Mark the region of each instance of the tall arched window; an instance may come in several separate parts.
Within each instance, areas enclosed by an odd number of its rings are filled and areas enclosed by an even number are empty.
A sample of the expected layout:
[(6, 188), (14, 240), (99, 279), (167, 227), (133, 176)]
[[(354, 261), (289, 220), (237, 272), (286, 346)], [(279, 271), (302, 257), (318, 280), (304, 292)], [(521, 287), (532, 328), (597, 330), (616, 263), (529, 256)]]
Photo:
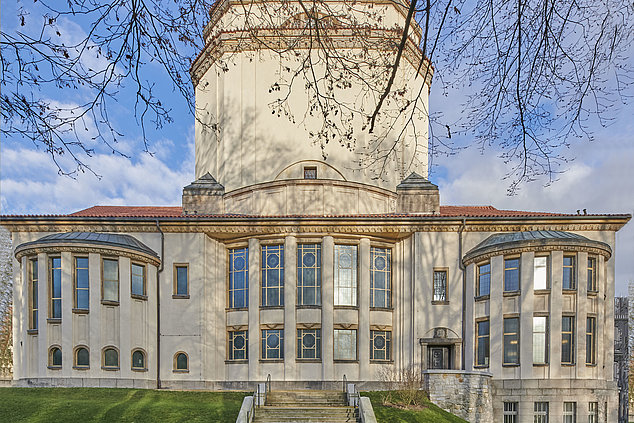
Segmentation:
[(184, 352), (179, 352), (175, 354), (174, 359), (174, 371), (179, 372), (187, 372), (189, 371), (188, 362), (188, 357), (186, 353)]
[(119, 355), (118, 350), (114, 347), (106, 347), (103, 351), (103, 368), (107, 370), (119, 370)]
[(61, 348), (57, 346), (54, 346), (49, 349), (49, 367), (52, 368), (61, 368), (62, 366), (62, 353)]
[(135, 370), (146, 370), (146, 358), (145, 353), (142, 349), (137, 349), (132, 352), (132, 369)]
[(87, 348), (85, 347), (77, 347), (75, 351), (75, 367), (82, 368), (88, 368), (89, 366), (89, 352)]

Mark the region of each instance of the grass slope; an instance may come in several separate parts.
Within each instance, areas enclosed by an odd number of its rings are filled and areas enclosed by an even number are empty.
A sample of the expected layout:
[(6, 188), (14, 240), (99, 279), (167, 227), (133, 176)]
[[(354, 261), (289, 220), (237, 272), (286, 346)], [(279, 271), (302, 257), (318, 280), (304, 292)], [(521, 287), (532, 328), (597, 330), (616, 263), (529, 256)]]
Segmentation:
[(152, 422), (170, 423), (175, 422), (235, 422), (245, 393), (233, 392), (158, 391), (152, 390), (96, 388), (0, 388), (0, 421), (13, 422), (62, 422), (67, 423), (82, 422), (133, 422), (137, 423)]
[(378, 423), (465, 423), (465, 421), (450, 413), (443, 410), (428, 400), (425, 400), (424, 408), (418, 411), (403, 409), (382, 405), (382, 401), (381, 392), (364, 392), (360, 395), (369, 397), (372, 403), (373, 408)]

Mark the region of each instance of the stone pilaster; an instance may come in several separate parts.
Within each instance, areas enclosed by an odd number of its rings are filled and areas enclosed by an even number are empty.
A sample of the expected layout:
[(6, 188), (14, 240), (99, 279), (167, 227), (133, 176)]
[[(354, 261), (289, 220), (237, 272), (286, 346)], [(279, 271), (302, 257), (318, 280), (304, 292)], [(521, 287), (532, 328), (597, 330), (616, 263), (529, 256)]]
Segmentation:
[(255, 381), (263, 379), (260, 373), (260, 337), (261, 337), (259, 313), (260, 307), (260, 281), (261, 277), (260, 266), (260, 244), (259, 240), (255, 238), (250, 238), (248, 248), (248, 259), (249, 269), (248, 273), (249, 287), (248, 315), (249, 337), (248, 343), (249, 353), (249, 370), (248, 372), (250, 381)]
[(73, 286), (74, 284), (72, 279), (74, 262), (71, 252), (61, 252), (61, 280), (62, 302), (62, 316), (61, 333), (62, 337), (61, 341), (62, 353), (62, 375), (66, 377), (71, 376), (73, 361), (73, 316), (72, 309), (74, 305)]
[(520, 291), (521, 289), (520, 303), (520, 370), (522, 378), (532, 378), (533, 372), (533, 323), (534, 297), (533, 293), (534, 289), (534, 274), (533, 270), (534, 258), (534, 252), (521, 253), (520, 268)]
[(285, 238), (284, 251), (284, 264), (285, 268), (284, 275), (284, 335), (285, 340), (284, 345), (284, 368), (285, 380), (295, 380), (297, 377), (296, 370), (296, 345), (297, 341), (296, 330), (296, 305), (297, 283), (297, 239), (293, 236), (288, 236)]
[(550, 279), (551, 300), (549, 321), (550, 327), (550, 343), (549, 341), (550, 351), (549, 358), (551, 378), (559, 378), (561, 374), (561, 346), (562, 340), (561, 336), (563, 300), (562, 290), (563, 252), (556, 251), (551, 254)]
[(503, 287), (504, 265), (504, 260), (503, 256), (496, 256), (491, 259), (490, 308), (490, 370), (495, 377), (502, 377), (503, 348)]
[(333, 339), (334, 335), (333, 330), (334, 306), (334, 240), (332, 236), (325, 236), (322, 241), (322, 314), (321, 318), (322, 324), (321, 332), (322, 336), (322, 376), (323, 380), (334, 380), (334, 372)]
[(360, 376), (369, 374), (369, 369), (370, 321), (370, 240), (367, 238), (362, 238), (359, 247), (359, 307), (358, 346), (359, 372)]

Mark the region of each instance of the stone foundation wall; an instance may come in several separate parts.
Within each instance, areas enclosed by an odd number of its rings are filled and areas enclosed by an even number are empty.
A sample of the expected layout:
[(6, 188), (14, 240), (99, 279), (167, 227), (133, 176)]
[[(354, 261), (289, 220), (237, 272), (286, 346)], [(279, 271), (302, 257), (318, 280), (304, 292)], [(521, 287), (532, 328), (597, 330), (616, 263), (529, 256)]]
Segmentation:
[(490, 383), (492, 375), (488, 373), (453, 370), (425, 370), (423, 374), (423, 387), (429, 394), (430, 400), (441, 408), (454, 414), (470, 422), (494, 422), (493, 415), (492, 396)]

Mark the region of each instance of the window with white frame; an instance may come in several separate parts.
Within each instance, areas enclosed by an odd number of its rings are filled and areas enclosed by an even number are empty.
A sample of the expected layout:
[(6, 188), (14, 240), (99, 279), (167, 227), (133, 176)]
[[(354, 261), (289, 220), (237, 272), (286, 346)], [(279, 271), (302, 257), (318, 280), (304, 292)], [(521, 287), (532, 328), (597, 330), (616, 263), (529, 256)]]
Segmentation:
[(503, 423), (518, 423), (518, 402), (504, 402), (503, 407)]
[(334, 306), (357, 306), (357, 245), (335, 245), (334, 270)]
[(433, 293), (432, 302), (447, 302), (447, 276), (448, 272), (445, 268), (441, 270), (434, 270), (433, 275)]
[(75, 257), (74, 278), (74, 288), (75, 292), (74, 299), (75, 303), (74, 306), (76, 309), (89, 310), (89, 272), (88, 257)]
[(110, 302), (119, 302), (119, 264), (117, 259), (102, 259), (102, 300)]
[(321, 329), (297, 329), (297, 359), (321, 359)]
[(536, 256), (534, 259), (533, 273), (534, 279), (534, 290), (541, 290), (548, 289), (548, 257), (544, 256)]
[(34, 330), (38, 328), (38, 259), (29, 259), (29, 267), (28, 271), (29, 281), (29, 287), (28, 291), (29, 297), (29, 329)]
[(386, 248), (380, 248), (372, 247), (370, 259), (370, 307), (381, 308), (391, 308), (391, 250)]
[(357, 329), (334, 329), (334, 360), (341, 360), (352, 361), (357, 360)]
[(298, 244), (297, 249), (298, 254), (297, 261), (297, 305), (306, 306), (312, 306), (321, 305), (321, 244)]
[(588, 405), (588, 423), (597, 423), (599, 422), (598, 415), (598, 402), (589, 402)]
[(548, 316), (533, 316), (533, 364), (546, 364), (548, 361)]
[(62, 315), (62, 299), (61, 276), (61, 257), (54, 257), (50, 259), (50, 289), (49, 293), (50, 301), (50, 308), (49, 317), (55, 319), (61, 319)]
[(261, 306), (266, 307), (276, 307), (284, 305), (284, 245), (266, 245), (261, 247)]

